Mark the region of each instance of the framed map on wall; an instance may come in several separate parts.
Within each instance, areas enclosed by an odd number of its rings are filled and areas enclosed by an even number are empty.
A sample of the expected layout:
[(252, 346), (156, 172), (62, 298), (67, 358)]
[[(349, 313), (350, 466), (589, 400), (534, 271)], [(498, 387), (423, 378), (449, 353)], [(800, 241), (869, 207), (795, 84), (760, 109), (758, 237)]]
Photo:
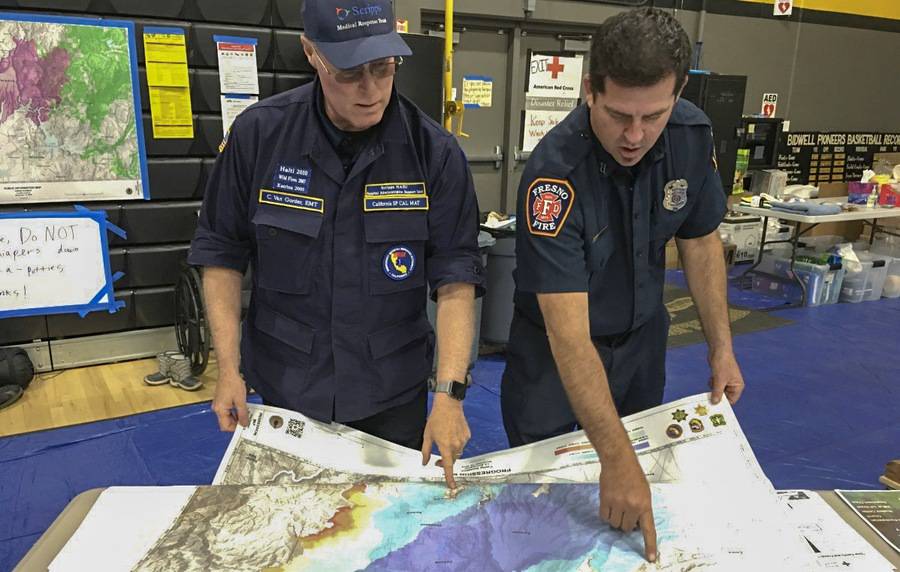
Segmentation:
[(148, 199), (147, 167), (140, 110), (137, 57), (134, 28), (131, 22), (24, 14), (0, 13), (0, 182), (0, 203), (8, 204), (103, 200)]

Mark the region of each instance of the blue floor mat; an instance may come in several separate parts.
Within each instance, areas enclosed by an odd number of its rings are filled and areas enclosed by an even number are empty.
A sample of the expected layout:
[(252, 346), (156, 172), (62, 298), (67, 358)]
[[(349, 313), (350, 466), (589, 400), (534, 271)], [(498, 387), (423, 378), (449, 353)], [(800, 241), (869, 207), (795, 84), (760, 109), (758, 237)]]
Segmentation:
[[(900, 303), (900, 299), (776, 311), (795, 322), (788, 326), (739, 336), (734, 344), (748, 387), (735, 410), (766, 474), (778, 488), (881, 488), (877, 480), (887, 461), (899, 455), (900, 432), (898, 362), (900, 358)], [(84, 490), (113, 485), (165, 485), (210, 483), (231, 435), (219, 432), (208, 402), (97, 423), (0, 439), (0, 504), (4, 515), (0, 522), (0, 570), (10, 570), (73, 497)], [(500, 379), (505, 363), (501, 355), (478, 359), (465, 409), (473, 436), (464, 453), (467, 457), (507, 447), (500, 411)], [(668, 351), (666, 401), (706, 390), (709, 377), (704, 343)], [(757, 308), (779, 303), (751, 292), (730, 290), (731, 303)], [(681, 273), (669, 273), (670, 282), (684, 286)]]
[[(71, 499), (85, 490), (116, 485), (176, 485), (210, 483), (226, 448), (231, 435), (219, 432), (216, 420), (207, 402), (106, 421), (0, 439), (0, 503), (4, 516), (0, 521), (0, 570), (11, 570)], [(251, 396), (251, 402), (259, 399)]]

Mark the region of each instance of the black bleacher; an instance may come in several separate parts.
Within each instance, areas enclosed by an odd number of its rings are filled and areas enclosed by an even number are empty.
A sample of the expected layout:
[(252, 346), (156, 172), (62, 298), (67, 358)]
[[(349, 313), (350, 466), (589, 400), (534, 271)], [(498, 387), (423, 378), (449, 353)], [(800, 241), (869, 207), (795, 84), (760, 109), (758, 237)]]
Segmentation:
[[(213, 35), (256, 37), (261, 99), (312, 81), (314, 74), (301, 49), (300, 38), (302, 27), (301, 0), (0, 0), (0, 10), (91, 17), (134, 21), (151, 200), (114, 203), (84, 203), (88, 208), (105, 210), (111, 222), (127, 230), (128, 240), (109, 234), (112, 269), (126, 274), (116, 285), (117, 298), (126, 302), (126, 308), (115, 314), (95, 312), (82, 319), (76, 315), (4, 319), (0, 325), (0, 345), (24, 343), (39, 339), (55, 339), (171, 325), (174, 321), (174, 286), (194, 230), (205, 186), (223, 137), (216, 47)], [(143, 30), (147, 26), (177, 27), (185, 30), (194, 125), (194, 139), (154, 139), (152, 131), (144, 63)], [(406, 36), (417, 55), (406, 60), (397, 80), (399, 89), (416, 101), (434, 118), (439, 119), (441, 107), (441, 39), (418, 36)], [(27, 205), (27, 210), (57, 210), (71, 207), (59, 204)], [(15, 210), (9, 205), (3, 205), (2, 211)], [(424, 89), (425, 80), (433, 87)]]

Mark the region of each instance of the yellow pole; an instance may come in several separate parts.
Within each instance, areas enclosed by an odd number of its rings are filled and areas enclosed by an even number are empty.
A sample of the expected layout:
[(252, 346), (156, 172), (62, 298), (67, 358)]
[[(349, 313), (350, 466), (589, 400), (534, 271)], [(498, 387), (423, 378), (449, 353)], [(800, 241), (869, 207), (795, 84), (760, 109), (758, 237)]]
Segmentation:
[(454, 0), (445, 0), (445, 34), (444, 57), (444, 98), (445, 102), (443, 120), (444, 118), (444, 126), (449, 132), (452, 128), (452, 117), (450, 110), (449, 102), (452, 101), (452, 88), (453, 84), (452, 75), (453, 47), (453, 20)]

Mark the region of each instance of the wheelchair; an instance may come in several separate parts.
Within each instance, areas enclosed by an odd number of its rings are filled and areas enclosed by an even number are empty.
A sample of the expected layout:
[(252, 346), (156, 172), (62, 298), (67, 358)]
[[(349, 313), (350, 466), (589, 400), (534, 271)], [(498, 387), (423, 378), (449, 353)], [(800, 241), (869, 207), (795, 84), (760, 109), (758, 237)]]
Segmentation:
[[(175, 329), (178, 348), (181, 353), (190, 359), (192, 375), (199, 376), (207, 369), (212, 343), (211, 332), (206, 313), (200, 268), (184, 264), (178, 278), (175, 289)], [(243, 277), (241, 292), (241, 318), (243, 318), (249, 306), (251, 283), (250, 270)]]

